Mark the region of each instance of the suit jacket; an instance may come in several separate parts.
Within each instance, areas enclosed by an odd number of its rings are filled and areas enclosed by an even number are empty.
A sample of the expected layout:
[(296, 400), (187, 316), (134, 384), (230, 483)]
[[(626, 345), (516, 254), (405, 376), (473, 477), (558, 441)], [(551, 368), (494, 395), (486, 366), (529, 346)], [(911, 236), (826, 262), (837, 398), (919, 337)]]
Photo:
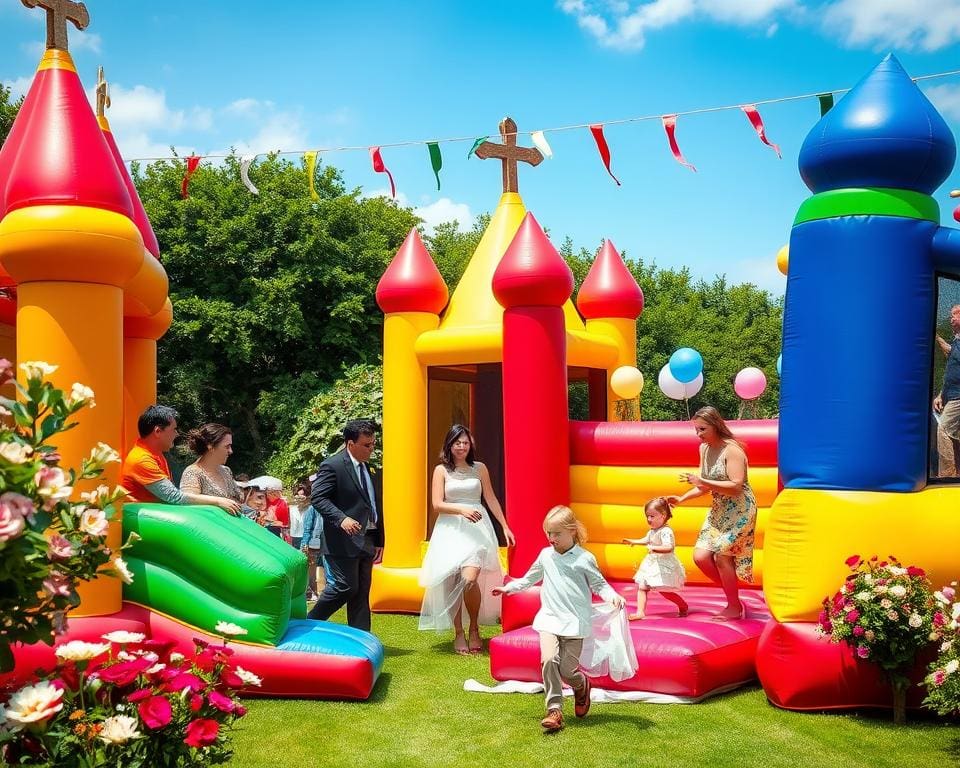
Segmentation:
[[(361, 488), (359, 479), (350, 456), (345, 448), (321, 463), (311, 490), (311, 504), (323, 518), (324, 536), (328, 554), (335, 557), (349, 557), (372, 556), (374, 547), (384, 547), (384, 535), (382, 497), (380, 490), (379, 475), (371, 473), (378, 516), (376, 527), (371, 537), (366, 535), (367, 524), (373, 513), (366, 494)], [(348, 535), (340, 526), (347, 516), (360, 523), (362, 530), (356, 535)]]

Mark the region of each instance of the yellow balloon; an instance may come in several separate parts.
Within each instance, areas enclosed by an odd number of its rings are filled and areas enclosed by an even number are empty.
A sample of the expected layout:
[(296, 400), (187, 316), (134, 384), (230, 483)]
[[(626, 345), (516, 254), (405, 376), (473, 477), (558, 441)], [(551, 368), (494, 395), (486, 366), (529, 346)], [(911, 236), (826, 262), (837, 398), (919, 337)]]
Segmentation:
[(788, 271), (789, 255), (789, 245), (784, 245), (778, 252), (776, 258), (778, 270), (784, 275), (787, 275)]
[(612, 373), (610, 384), (611, 388), (618, 398), (626, 400), (632, 399), (638, 396), (642, 390), (644, 385), (644, 379), (642, 374), (636, 367), (630, 366), (621, 366)]

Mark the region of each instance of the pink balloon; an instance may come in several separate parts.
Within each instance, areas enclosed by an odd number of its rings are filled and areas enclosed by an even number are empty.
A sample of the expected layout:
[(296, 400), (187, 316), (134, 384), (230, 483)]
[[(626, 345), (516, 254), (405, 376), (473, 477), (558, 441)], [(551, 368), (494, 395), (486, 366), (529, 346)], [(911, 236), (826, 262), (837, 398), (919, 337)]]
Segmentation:
[(765, 375), (759, 368), (753, 367), (747, 367), (742, 370), (736, 375), (734, 383), (734, 388), (737, 395), (745, 400), (752, 400), (761, 396), (765, 390), (767, 383)]

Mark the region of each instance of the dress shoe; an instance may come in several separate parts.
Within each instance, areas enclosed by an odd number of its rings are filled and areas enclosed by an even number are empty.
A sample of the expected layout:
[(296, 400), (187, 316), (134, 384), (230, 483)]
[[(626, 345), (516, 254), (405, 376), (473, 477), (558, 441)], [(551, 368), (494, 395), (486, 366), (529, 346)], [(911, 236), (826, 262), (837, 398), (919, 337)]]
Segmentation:
[(555, 708), (548, 710), (546, 715), (541, 721), (541, 725), (545, 732), (555, 732), (561, 730), (564, 726), (562, 713), (560, 709)]
[(591, 704), (590, 692), (592, 687), (589, 678), (584, 677), (584, 686), (578, 691), (574, 691), (575, 717), (582, 718), (586, 716), (590, 708)]

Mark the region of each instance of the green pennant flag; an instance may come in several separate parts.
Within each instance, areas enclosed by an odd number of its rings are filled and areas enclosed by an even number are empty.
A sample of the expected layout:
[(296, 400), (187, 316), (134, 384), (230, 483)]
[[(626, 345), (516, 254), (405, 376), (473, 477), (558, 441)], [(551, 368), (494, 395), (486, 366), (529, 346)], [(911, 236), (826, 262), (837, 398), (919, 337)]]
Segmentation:
[(475, 140), (472, 146), (467, 155), (467, 160), (471, 157), (479, 146), (487, 141), (489, 137), (487, 136), (483, 136)]
[(442, 158), (440, 149), (437, 142), (431, 142), (427, 144), (431, 165), (437, 180), (437, 189), (440, 190), (440, 181), (439, 172), (442, 167)]
[(821, 117), (823, 117), (834, 105), (834, 97), (832, 93), (818, 94)]

